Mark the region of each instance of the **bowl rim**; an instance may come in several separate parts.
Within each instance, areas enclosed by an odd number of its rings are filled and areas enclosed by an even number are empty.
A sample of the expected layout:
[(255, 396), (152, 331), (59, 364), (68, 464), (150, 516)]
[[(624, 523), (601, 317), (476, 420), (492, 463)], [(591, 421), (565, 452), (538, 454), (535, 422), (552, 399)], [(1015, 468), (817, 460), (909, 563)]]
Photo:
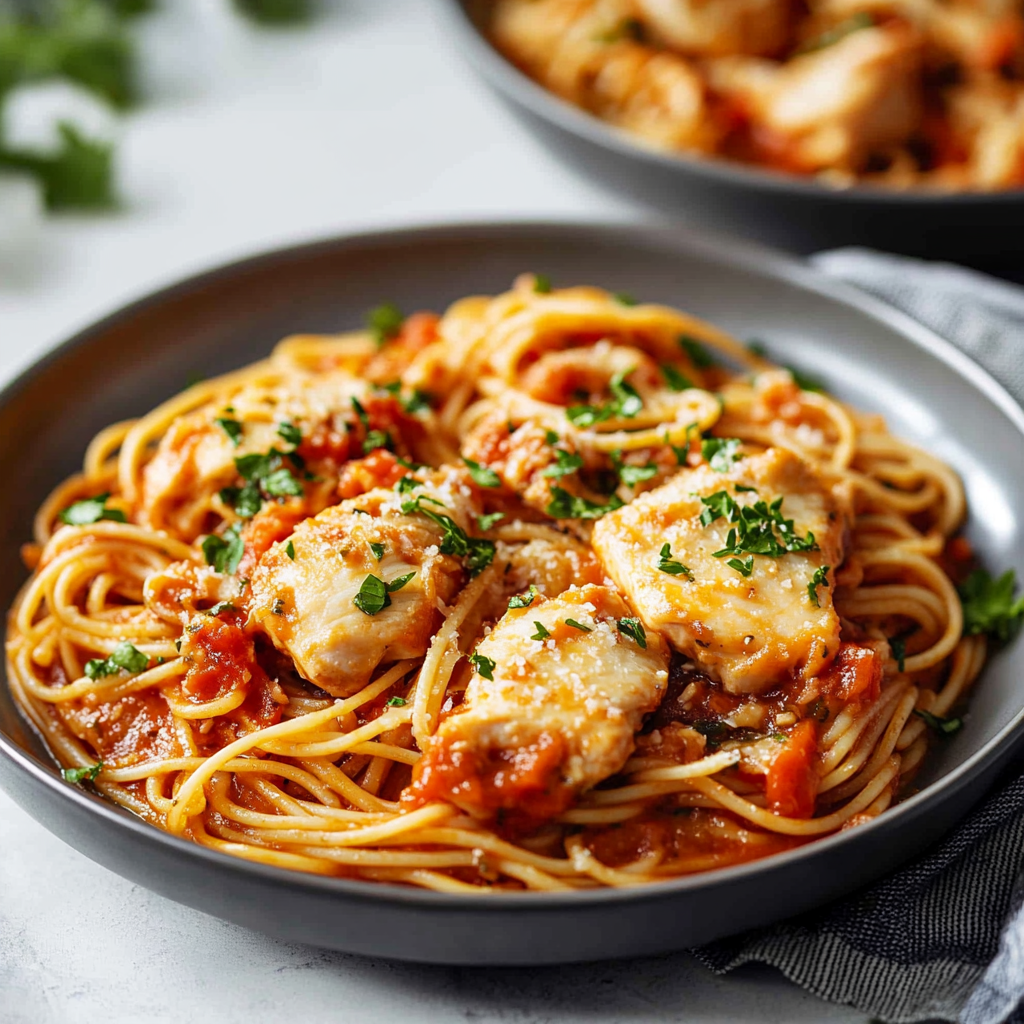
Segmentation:
[(930, 207), (950, 205), (997, 206), (1024, 204), (1024, 185), (1010, 189), (933, 191), (917, 188), (902, 190), (864, 183), (833, 188), (812, 177), (805, 178), (716, 156), (703, 157), (683, 151), (675, 152), (646, 145), (637, 137), (572, 104), (526, 75), (487, 38), (468, 9), (471, 0), (438, 0), (441, 11), (464, 45), (464, 58), (506, 97), (541, 119), (596, 146), (612, 151), (618, 156), (654, 165), (663, 170), (690, 173), (703, 180), (770, 193), (851, 204), (874, 203)]
[[(463, 242), (487, 245), (518, 237), (566, 235), (618, 240), (624, 247), (659, 244), (702, 259), (769, 278), (843, 305), (895, 332), (925, 356), (937, 359), (992, 402), (1024, 439), (1024, 410), (990, 374), (945, 339), (900, 311), (850, 285), (826, 277), (801, 260), (766, 246), (676, 224), (555, 218), (505, 221), (485, 218), (358, 231), (285, 245), (209, 267), (137, 298), (76, 333), (21, 371), (0, 392), (1, 407), (33, 384), (35, 378), (71, 352), (84, 349), (114, 327), (130, 322), (136, 315), (229, 279), (288, 261), (302, 261), (337, 252)], [(130, 832), (136, 840), (206, 862), (212, 870), (236, 871), (277, 888), (313, 890), (322, 895), (464, 912), (493, 907), (525, 912), (586, 907), (595, 904), (662, 899), (694, 889), (726, 887), (736, 881), (780, 869), (810, 858), (825, 857), (835, 847), (908, 818), (913, 819), (958, 790), (976, 772), (995, 766), (1024, 734), (1024, 698), (1019, 709), (999, 731), (961, 764), (871, 821), (764, 858), (635, 887), (556, 892), (447, 893), (386, 883), (317, 875), (234, 857), (169, 834), (96, 794), (64, 781), (54, 764), (46, 764), (0, 729), (0, 755), (33, 782), (79, 812), (98, 815), (108, 826)], [(34, 726), (21, 716), (27, 728), (38, 736)], [(5, 666), (1, 684), (7, 687)]]

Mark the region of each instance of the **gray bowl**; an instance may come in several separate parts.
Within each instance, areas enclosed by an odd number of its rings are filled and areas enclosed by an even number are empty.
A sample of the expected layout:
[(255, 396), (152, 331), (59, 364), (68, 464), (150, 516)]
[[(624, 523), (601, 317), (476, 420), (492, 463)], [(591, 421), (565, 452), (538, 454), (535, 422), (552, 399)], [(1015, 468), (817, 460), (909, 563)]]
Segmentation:
[(626, 194), (643, 203), (685, 218), (688, 223), (718, 228), (802, 252), (842, 245), (867, 245), (896, 252), (956, 260), (1000, 271), (1020, 263), (1024, 248), (1024, 189), (992, 193), (954, 193), (900, 192), (871, 187), (832, 189), (810, 180), (718, 159), (707, 159), (653, 150), (560, 98), (524, 75), (491, 44), (484, 30), (492, 0), (438, 0), (456, 48), (493, 90), (555, 151), (579, 171), (613, 191)]
[[(949, 345), (901, 315), (768, 250), (666, 228), (541, 224), (497, 224), (398, 231), (344, 238), (273, 253), (204, 274), (136, 303), (80, 334), (33, 367), (0, 394), (0, 477), (5, 484), (0, 520), (0, 605), (7, 608), (25, 577), (17, 545), (29, 537), (33, 510), (56, 481), (79, 466), (88, 438), (109, 422), (141, 414), (183, 386), (191, 373), (217, 373), (261, 357), (284, 334), (295, 331), (330, 332), (358, 325), (365, 310), (388, 298), (407, 310), (442, 307), (460, 295), (500, 291), (525, 269), (550, 274), (556, 284), (592, 283), (681, 306), (745, 337), (757, 335), (777, 358), (821, 376), (840, 397), (887, 415), (893, 428), (952, 463), (963, 476), (973, 511), (967, 534), (991, 567), (1024, 569), (1024, 464), (1024, 414), (998, 385)], [(803, 911), (874, 879), (930, 845), (977, 801), (1024, 733), (1024, 644), (994, 657), (977, 686), (965, 729), (936, 749), (920, 792), (871, 823), (758, 862), (636, 889), (551, 894), (454, 895), (301, 874), (235, 859), (166, 835), (89, 791), (63, 782), (42, 744), (18, 715), (5, 686), (0, 684), (0, 785), (44, 826), (92, 860), (173, 900), (280, 937), (363, 954), (455, 964), (551, 963), (654, 953), (700, 943)]]

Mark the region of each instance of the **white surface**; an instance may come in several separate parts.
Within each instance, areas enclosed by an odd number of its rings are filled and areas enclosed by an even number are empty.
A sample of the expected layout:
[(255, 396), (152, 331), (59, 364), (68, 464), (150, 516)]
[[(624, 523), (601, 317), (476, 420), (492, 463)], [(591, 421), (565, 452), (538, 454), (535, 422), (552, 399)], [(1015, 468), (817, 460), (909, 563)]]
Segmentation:
[[(57, 342), (133, 297), (223, 260), (310, 237), (403, 222), (522, 216), (627, 216), (632, 211), (564, 170), (478, 85), (452, 49), (428, 0), (332, 0), (326, 17), (309, 31), (264, 33), (230, 15), (228, 0), (163, 0), (164, 11), (141, 26), (150, 97), (122, 126), (121, 165), (125, 209), (113, 217), (45, 219), (27, 244), (31, 215), (17, 221), (19, 243), (12, 245), (15, 215), (0, 201), (0, 379), (5, 379)], [(429, 968), (375, 961), (280, 943), (170, 903), (105, 871), (61, 844), (0, 793), (0, 1023), (47, 1024), (166, 1022), (361, 1021), (588, 1022), (864, 1022), (863, 1014), (823, 1004), (765, 969), (717, 979), (685, 954), (622, 964), (519, 970)]]

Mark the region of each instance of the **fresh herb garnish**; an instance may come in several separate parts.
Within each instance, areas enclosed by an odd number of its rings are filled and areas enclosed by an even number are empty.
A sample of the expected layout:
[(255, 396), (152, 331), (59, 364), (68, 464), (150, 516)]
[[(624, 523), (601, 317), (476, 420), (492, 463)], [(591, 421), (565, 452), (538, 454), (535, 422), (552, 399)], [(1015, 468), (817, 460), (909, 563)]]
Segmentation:
[(895, 637), (888, 639), (893, 657), (896, 661), (898, 670), (901, 673), (905, 671), (906, 645), (905, 639), (901, 637)]
[(680, 392), (694, 387), (693, 382), (684, 374), (674, 366), (670, 364), (665, 364), (660, 367), (663, 377), (669, 389), (675, 392)]
[(233, 612), (237, 609), (233, 602), (229, 600), (219, 601), (209, 609), (209, 614), (213, 616), (219, 615), (225, 612)]
[(294, 447), (298, 447), (302, 441), (302, 434), (300, 429), (289, 421), (283, 421), (277, 425), (277, 433), (286, 443), (290, 444)]
[(618, 630), (624, 635), (632, 639), (643, 649), (647, 649), (647, 642), (645, 630), (643, 625), (639, 618), (633, 617), (625, 617), (617, 621)]
[(106, 508), (106, 502), (110, 495), (106, 492), (91, 498), (79, 500), (60, 511), (58, 518), (65, 524), (75, 526), (89, 525), (101, 520), (105, 520), (123, 523), (127, 521), (123, 510)]
[(219, 573), (231, 575), (235, 575), (244, 550), (244, 544), (237, 525), (232, 525), (226, 529), (222, 535), (211, 534), (204, 538), (201, 547), (207, 564), (213, 567)]
[(551, 634), (540, 621), (534, 620), (533, 624), (535, 627), (535, 633), (531, 634), (530, 639), (537, 640), (544, 640), (550, 638)]
[(388, 302), (373, 309), (367, 314), (366, 321), (367, 325), (379, 348), (398, 335), (404, 323), (404, 316), (399, 308), (395, 304)]
[(256, 453), (238, 457), (234, 460), (237, 471), (246, 482), (242, 487), (226, 487), (219, 492), (222, 500), (233, 508), (236, 514), (242, 519), (251, 518), (260, 510), (264, 497), (302, 496), (303, 486), (290, 470), (282, 465), (284, 458), (300, 469), (305, 462), (294, 452), (284, 452), (272, 447), (267, 453)]
[(529, 607), (537, 596), (539, 596), (539, 591), (535, 585), (531, 584), (526, 594), (515, 595), (509, 599), (508, 606), (509, 610)]
[(615, 494), (610, 495), (606, 504), (593, 503), (587, 499), (574, 495), (560, 487), (552, 486), (551, 491), (551, 499), (546, 510), (547, 514), (555, 518), (566, 518), (597, 519), (612, 511), (622, 507), (623, 503)]
[(489, 488), (497, 488), (501, 486), (501, 480), (498, 474), (494, 470), (475, 461), (464, 457), (463, 461), (467, 467), (471, 477), (475, 483), (482, 487)]
[(542, 294), (550, 293), (552, 289), (552, 283), (550, 277), (544, 274), (535, 274), (533, 289), (535, 293)]
[(369, 546), (376, 560), (380, 562), (384, 556), (385, 550), (385, 545), (382, 543), (374, 542), (370, 542)]
[(236, 419), (225, 417), (215, 418), (215, 423), (219, 425), (231, 441), (235, 448), (241, 443), (242, 428), (242, 424)]
[(477, 524), (478, 528), (481, 532), (485, 532), (491, 529), (501, 520), (506, 517), (504, 512), (495, 512), (488, 514), (482, 514), (477, 517)]
[(545, 468), (541, 475), (545, 477), (557, 479), (574, 472), (583, 467), (584, 463), (580, 455), (560, 449), (555, 449), (555, 463)]
[(85, 780), (94, 781), (104, 766), (104, 762), (100, 760), (93, 765), (81, 767), (61, 769), (61, 774), (64, 780), (74, 784), (78, 784)]
[(633, 487), (639, 483), (652, 478), (657, 474), (659, 467), (655, 464), (649, 462), (643, 465), (623, 464), (621, 451), (616, 450), (610, 454), (613, 466), (621, 482), (627, 486)]
[(567, 618), (563, 621), (569, 626), (586, 633), (593, 632), (592, 627), (586, 625), (572, 618)]
[(390, 707), (401, 707), (406, 705), (408, 701), (404, 698), (399, 696), (393, 696), (385, 702), (385, 706)]
[(707, 497), (699, 497), (703, 507), (699, 521), (706, 527), (723, 516), (736, 525), (730, 530), (725, 546), (714, 554), (715, 558), (746, 553), (780, 557), (786, 553), (815, 550), (817, 545), (812, 532), (801, 538), (794, 531), (793, 520), (784, 518), (781, 508), (784, 499), (781, 495), (770, 504), (762, 500), (750, 505), (739, 505), (724, 489)]
[(621, 305), (628, 306), (634, 306), (638, 304), (638, 300), (629, 293), (620, 291), (612, 294), (613, 300)]
[(680, 562), (672, 558), (670, 544), (666, 542), (662, 547), (659, 555), (658, 570), (669, 575), (683, 575), (692, 582), (694, 578), (692, 571), (686, 566)]
[(468, 657), (469, 663), (473, 666), (481, 677), (491, 682), (494, 678), (493, 673), (496, 666), (496, 662), (489, 658), (476, 652)]
[(914, 713), (925, 721), (927, 725), (935, 731), (943, 735), (951, 735), (960, 730), (963, 726), (963, 721), (960, 717), (946, 718), (937, 716), (930, 712), (918, 709), (914, 709)]
[(290, 539), (285, 547), (285, 553), (290, 559), (294, 561), (295, 557), (295, 551), (293, 541)]
[(630, 369), (616, 374), (609, 380), (608, 388), (613, 396), (613, 400), (601, 406), (585, 405), (575, 405), (567, 407), (566, 416), (575, 427), (586, 428), (615, 417), (628, 418), (635, 418), (643, 407), (643, 401), (636, 389), (625, 380), (634, 370)]
[(815, 607), (820, 607), (820, 603), (817, 591), (818, 586), (829, 587), (827, 576), (830, 566), (821, 566), (816, 569), (809, 582), (807, 588), (809, 599)]
[(736, 438), (724, 438), (710, 437), (702, 441), (701, 452), (702, 456), (714, 471), (721, 473), (727, 473), (735, 462), (740, 459), (739, 448), (742, 442)]
[(753, 555), (751, 555), (745, 560), (741, 560), (737, 558), (731, 558), (727, 560), (726, 564), (745, 577), (749, 577), (752, 573), (753, 565)]
[(409, 493), (417, 488), (422, 486), (422, 482), (410, 475), (406, 475), (397, 481), (394, 487), (395, 491), (400, 494)]
[(402, 503), (401, 510), (404, 514), (420, 513), (441, 527), (444, 532), (439, 547), (440, 553), (465, 558), (466, 567), (470, 577), (474, 577), (490, 565), (493, 560), (496, 548), (493, 541), (468, 536), (464, 530), (448, 516), (423, 507), (422, 502), (427, 501), (444, 507), (442, 503), (425, 496), (420, 496)]
[(148, 667), (149, 656), (137, 649), (134, 645), (127, 641), (121, 641), (106, 659), (92, 659), (87, 661), (84, 667), (85, 675), (89, 678), (95, 680), (102, 677), (118, 674), (122, 669), (132, 674), (142, 673)]
[(411, 415), (430, 409), (432, 400), (431, 394), (418, 388), (414, 388), (409, 395), (398, 394), (398, 400), (405, 412)]
[(1014, 569), (1008, 570), (995, 580), (983, 568), (973, 572), (959, 589), (964, 616), (964, 630), (969, 634), (985, 633), (992, 636), (1001, 642), (1008, 642), (1020, 628), (1024, 615), (1024, 594), (1014, 602), (1016, 582)]
[(693, 337), (684, 334), (679, 336), (678, 343), (680, 347), (687, 355), (694, 366), (699, 369), (706, 369), (714, 366), (715, 360), (703, 343)]
[(415, 572), (411, 572), (388, 583), (371, 574), (364, 579), (357, 594), (353, 599), (353, 603), (366, 614), (371, 616), (378, 613), (392, 604), (390, 594), (399, 590), (403, 587), (415, 576)]
[(362, 449), (364, 454), (368, 454), (373, 451), (379, 449), (386, 449), (390, 450), (393, 446), (393, 440), (389, 432), (377, 429), (368, 431), (362, 444)]

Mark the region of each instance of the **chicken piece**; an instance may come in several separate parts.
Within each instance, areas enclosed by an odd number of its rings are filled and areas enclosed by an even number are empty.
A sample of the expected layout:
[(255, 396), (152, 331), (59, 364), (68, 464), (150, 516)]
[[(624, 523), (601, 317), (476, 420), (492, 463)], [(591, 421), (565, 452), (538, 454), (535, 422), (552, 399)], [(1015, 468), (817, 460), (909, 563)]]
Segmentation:
[(789, 34), (793, 11), (789, 2), (777, 0), (633, 0), (634, 10), (644, 29), (645, 37), (654, 45), (668, 47), (693, 56), (716, 56), (732, 54), (771, 55), (785, 47)]
[(719, 59), (709, 71), (713, 87), (744, 101), (767, 158), (789, 169), (812, 173), (823, 169), (860, 170), (870, 156), (904, 142), (921, 121), (921, 43), (918, 34), (900, 25), (862, 28), (827, 46), (796, 57), (780, 67), (744, 58)]
[[(706, 466), (680, 472), (673, 480), (596, 522), (591, 542), (606, 569), (637, 610), (649, 631), (659, 631), (729, 693), (762, 693), (794, 676), (809, 678), (824, 670), (839, 649), (840, 622), (832, 603), (833, 571), (842, 563), (846, 518), (843, 498), (831, 492), (806, 463), (787, 449), (773, 449), (740, 460), (725, 474)], [(813, 532), (813, 548), (770, 555), (740, 551), (715, 557), (733, 541), (743, 543), (745, 525), (737, 520), (744, 516), (749, 544), (768, 551), (773, 543), (763, 532), (768, 523), (777, 550), (784, 544), (797, 548)], [(772, 513), (773, 502), (782, 499), (777, 515)], [(782, 526), (784, 520), (793, 520), (789, 531)]]
[(645, 714), (657, 707), (667, 687), (668, 647), (657, 635), (641, 635), (645, 648), (617, 625), (631, 614), (622, 599), (610, 588), (590, 585), (571, 589), (551, 601), (537, 595), (528, 607), (509, 610), (477, 648), (476, 670), (467, 688), (463, 708), (445, 719), (414, 769), (413, 782), (404, 799), (415, 804), (442, 798), (483, 819), (500, 811), (506, 823), (536, 823), (566, 810), (578, 794), (620, 770), (634, 749), (634, 736)]
[[(461, 471), (434, 474), (412, 493), (376, 490), (329, 508), (298, 525), (287, 541), (274, 544), (262, 557), (252, 576), (249, 622), (265, 631), (277, 648), (293, 659), (297, 669), (306, 679), (335, 696), (349, 696), (364, 687), (378, 665), (425, 655), (440, 618), (438, 602), (449, 602), (466, 577), (459, 559), (438, 551), (447, 530), (424, 515), (402, 512), (402, 503), (414, 498), (423, 499), (423, 507), (450, 518), (463, 531), (480, 508)], [(385, 606), (376, 610), (359, 597), (370, 577), (391, 585), (412, 574), (409, 580), (387, 594)]]

